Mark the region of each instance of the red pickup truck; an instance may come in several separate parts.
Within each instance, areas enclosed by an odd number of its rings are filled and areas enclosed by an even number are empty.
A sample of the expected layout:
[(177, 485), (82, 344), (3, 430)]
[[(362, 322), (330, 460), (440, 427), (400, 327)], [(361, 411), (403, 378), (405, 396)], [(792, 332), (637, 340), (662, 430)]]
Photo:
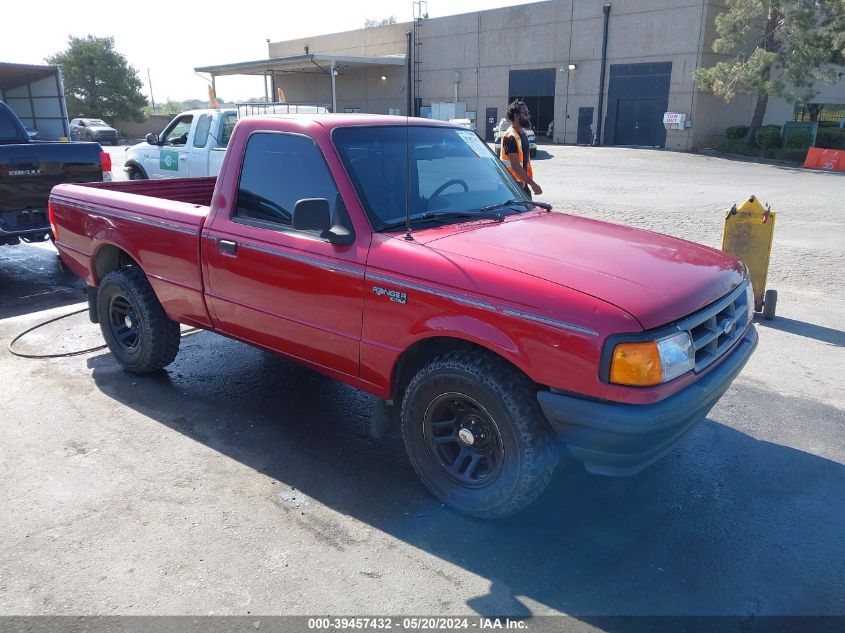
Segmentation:
[(158, 371), (174, 360), (180, 344), (179, 323), (200, 327), (279, 353), (377, 396), (401, 427), (409, 458), (424, 483), (444, 503), (481, 518), (508, 515), (531, 503), (548, 483), (563, 447), (595, 474), (633, 475), (669, 451), (709, 411), (743, 367), (758, 342), (753, 320), (753, 294), (744, 265), (719, 251), (671, 237), (556, 212), (527, 198), (496, 156), (471, 130), (430, 120), (356, 115), (249, 117), (236, 125), (218, 178), (55, 186), (48, 209), (61, 259), (88, 284), (91, 312), (116, 360), (131, 373)]

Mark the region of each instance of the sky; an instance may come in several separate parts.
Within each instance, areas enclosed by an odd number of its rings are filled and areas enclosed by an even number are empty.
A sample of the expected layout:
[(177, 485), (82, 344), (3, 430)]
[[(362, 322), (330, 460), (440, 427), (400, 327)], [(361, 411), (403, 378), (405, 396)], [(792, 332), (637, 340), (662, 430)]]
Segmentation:
[[(116, 48), (138, 72), (145, 96), (150, 99), (150, 78), (152, 85), (152, 94), (157, 104), (169, 100), (208, 99), (208, 81), (194, 73), (193, 68), (267, 58), (267, 38), (274, 42), (362, 28), (365, 20), (395, 16), (398, 22), (410, 21), (413, 16), (413, 1), (367, 0), (346, 1), (330, 0), (295, 2), (288, 0), (265, 1), (189, 3), (155, 0), (131, 3), (84, 4), (79, 7), (55, 0), (39, 0), (36, 6), (21, 2), (7, 2), (3, 9), (3, 23), (21, 25), (28, 28), (3, 28), (0, 37), (0, 63), (44, 64), (46, 58), (67, 48), (68, 36), (113, 36)], [(430, 0), (426, 5), (431, 18), (527, 3), (533, 0)], [(262, 77), (221, 77), (216, 80), (217, 96), (232, 101), (264, 96)]]

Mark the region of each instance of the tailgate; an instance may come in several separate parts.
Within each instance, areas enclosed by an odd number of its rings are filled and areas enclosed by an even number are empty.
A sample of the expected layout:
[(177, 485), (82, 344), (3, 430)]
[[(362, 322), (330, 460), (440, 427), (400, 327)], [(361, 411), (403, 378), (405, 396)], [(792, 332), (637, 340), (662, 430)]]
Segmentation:
[(0, 145), (0, 213), (30, 209), (45, 210), (51, 189), (57, 184), (102, 181), (103, 177), (100, 160), (101, 147), (96, 143), (34, 142), (16, 145)]

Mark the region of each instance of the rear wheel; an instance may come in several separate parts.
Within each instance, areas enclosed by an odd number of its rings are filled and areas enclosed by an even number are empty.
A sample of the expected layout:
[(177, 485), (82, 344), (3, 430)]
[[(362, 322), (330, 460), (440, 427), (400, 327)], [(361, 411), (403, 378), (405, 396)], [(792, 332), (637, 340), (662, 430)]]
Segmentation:
[(141, 180), (146, 179), (143, 173), (140, 169), (136, 168), (132, 168), (129, 173), (129, 180)]
[(156, 371), (168, 365), (175, 359), (180, 343), (180, 325), (168, 318), (142, 270), (132, 266), (110, 272), (103, 279), (97, 292), (97, 313), (103, 337), (116, 360), (128, 371), (141, 374)]
[(436, 497), (461, 512), (484, 518), (502, 517), (515, 513), (533, 502), (549, 483), (557, 461), (553, 447), (553, 435), (537, 405), (533, 385), (528, 379), (499, 358), (480, 352), (452, 352), (433, 359), (413, 377), (404, 395), (401, 412), (403, 437), (410, 460), (418, 475)]

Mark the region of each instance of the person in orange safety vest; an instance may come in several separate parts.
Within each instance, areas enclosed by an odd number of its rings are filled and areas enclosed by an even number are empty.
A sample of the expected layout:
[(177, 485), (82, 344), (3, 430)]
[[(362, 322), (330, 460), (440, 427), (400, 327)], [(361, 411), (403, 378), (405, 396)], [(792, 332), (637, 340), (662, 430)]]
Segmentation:
[(533, 179), (533, 170), (531, 166), (529, 144), (524, 128), (530, 125), (530, 113), (527, 106), (523, 101), (516, 99), (507, 107), (506, 116), (512, 125), (503, 134), (501, 140), (500, 158), (505, 164), (509, 171), (530, 197), (532, 190), (535, 196), (542, 194), (542, 189)]

